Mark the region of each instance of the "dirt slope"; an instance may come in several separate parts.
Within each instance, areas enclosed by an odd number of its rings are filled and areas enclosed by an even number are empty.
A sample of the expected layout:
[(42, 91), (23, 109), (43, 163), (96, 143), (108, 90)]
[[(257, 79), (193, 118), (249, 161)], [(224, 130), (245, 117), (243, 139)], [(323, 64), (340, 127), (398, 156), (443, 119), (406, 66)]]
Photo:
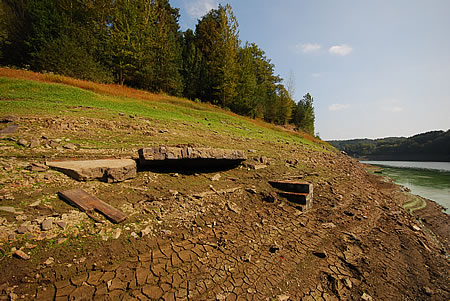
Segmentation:
[[(258, 139), (226, 134), (216, 130), (190, 130), (190, 124), (167, 130), (160, 122), (141, 117), (119, 115), (113, 119), (64, 117), (24, 114), (15, 119), (20, 130), (0, 139), (0, 206), (15, 208), (15, 212), (0, 211), (1, 268), (0, 273), (1, 299), (51, 300), (143, 300), (154, 299), (175, 300), (448, 300), (450, 296), (448, 276), (449, 264), (447, 257), (448, 232), (442, 231), (436, 235), (429, 229), (433, 226), (422, 222), (400, 207), (405, 200), (395, 193), (395, 188), (366, 173), (362, 165), (347, 156), (315, 146), (278, 139)], [(190, 138), (197, 145), (239, 149), (247, 151), (250, 160), (268, 163), (266, 168), (255, 170), (244, 165), (230, 170), (192, 170), (140, 171), (135, 179), (113, 184), (98, 182), (78, 182), (57, 171), (32, 169), (30, 163), (42, 163), (49, 159), (127, 157), (136, 158), (139, 146), (169, 144)], [(125, 212), (130, 217), (122, 224), (98, 223), (56, 197), (58, 191), (71, 188), (82, 188)], [(269, 203), (263, 197), (273, 191), (267, 180), (299, 177), (314, 184), (314, 204), (312, 210), (303, 212), (281, 198)], [(26, 261), (11, 254), (20, 249), (31, 258)], [(53, 227), (49, 230), (42, 230), (43, 220), (53, 219)], [(448, 215), (439, 215), (442, 220), (448, 224)], [(34, 139), (36, 147), (27, 146)], [(125, 139), (134, 143), (119, 143)]]

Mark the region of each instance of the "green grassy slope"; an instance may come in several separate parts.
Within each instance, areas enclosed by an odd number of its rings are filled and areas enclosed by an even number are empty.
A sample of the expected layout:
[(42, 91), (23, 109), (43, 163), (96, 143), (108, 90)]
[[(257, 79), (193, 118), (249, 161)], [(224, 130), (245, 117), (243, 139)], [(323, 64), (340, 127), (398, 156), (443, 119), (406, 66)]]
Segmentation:
[[(261, 122), (259, 124), (253, 121), (205, 104), (199, 104), (185, 100), (181, 101), (168, 100), (162, 97), (154, 101), (128, 97), (104, 95), (63, 84), (47, 83), (28, 80), (0, 77), (0, 96), (1, 102), (0, 115), (27, 116), (31, 115), (46, 116), (85, 117), (112, 120), (123, 114), (137, 116), (162, 123), (165, 128), (172, 129), (179, 128), (180, 124), (188, 126), (191, 131), (204, 132), (213, 132), (232, 137), (237, 137), (275, 142), (280, 141), (304, 144), (320, 149), (326, 148), (329, 146), (319, 146), (297, 134), (290, 133), (278, 127)], [(189, 139), (180, 139), (177, 143), (189, 143)]]

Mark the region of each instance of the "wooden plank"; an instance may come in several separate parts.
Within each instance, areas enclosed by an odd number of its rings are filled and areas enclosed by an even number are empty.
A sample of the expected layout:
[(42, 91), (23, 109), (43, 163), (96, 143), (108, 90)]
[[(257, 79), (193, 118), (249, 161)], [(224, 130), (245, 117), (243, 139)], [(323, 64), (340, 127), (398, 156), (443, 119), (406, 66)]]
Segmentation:
[(95, 210), (101, 213), (110, 220), (115, 223), (120, 223), (128, 217), (124, 213), (117, 209), (104, 202), (96, 197), (89, 194), (81, 189), (66, 190), (68, 191), (59, 192), (58, 195), (63, 199), (79, 208), (80, 210), (85, 211), (89, 213)]
[(306, 193), (312, 193), (313, 187), (313, 185), (307, 182), (292, 180), (285, 180), (283, 181), (269, 181), (269, 184), (273, 187), (287, 192)]

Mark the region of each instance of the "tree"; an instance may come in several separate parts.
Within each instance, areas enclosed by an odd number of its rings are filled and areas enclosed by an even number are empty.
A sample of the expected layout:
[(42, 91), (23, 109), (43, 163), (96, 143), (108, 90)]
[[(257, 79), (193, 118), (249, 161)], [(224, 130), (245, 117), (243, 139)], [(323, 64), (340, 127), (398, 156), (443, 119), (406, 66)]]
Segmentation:
[(313, 99), (308, 92), (296, 105), (292, 121), (298, 128), (305, 130), (308, 134), (314, 135), (314, 123), (315, 119), (313, 103)]
[(234, 16), (230, 5), (222, 6), (221, 4), (218, 9), (212, 10), (200, 20), (196, 27), (195, 37), (197, 46), (202, 54), (202, 64), (200, 74), (202, 82), (199, 88), (199, 94), (204, 100), (221, 104), (224, 107), (230, 107), (231, 103), (236, 95), (236, 88), (238, 81), (238, 53), (239, 45), (237, 20)]
[(200, 50), (195, 43), (195, 39), (194, 32), (189, 28), (183, 35), (182, 62), (182, 68), (181, 72), (184, 82), (184, 88), (183, 95), (190, 99), (194, 99), (200, 97), (198, 92), (199, 88), (201, 67), (202, 59), (202, 54)]

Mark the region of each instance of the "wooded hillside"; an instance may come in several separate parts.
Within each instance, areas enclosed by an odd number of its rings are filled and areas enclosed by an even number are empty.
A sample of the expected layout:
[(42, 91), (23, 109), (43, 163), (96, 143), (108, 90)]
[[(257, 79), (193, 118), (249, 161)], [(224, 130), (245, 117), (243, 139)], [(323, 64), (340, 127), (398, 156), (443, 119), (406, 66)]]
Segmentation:
[(240, 114), (279, 124), (293, 123), (313, 135), (314, 131), (314, 112), (309, 94), (296, 104), (291, 93), (283, 83), (283, 79), (275, 73), (273, 64), (258, 45), (249, 42), (241, 43), (238, 23), (230, 5), (220, 5), (198, 20), (195, 30), (189, 29), (182, 33), (179, 24), (179, 9), (172, 7), (167, 0), (0, 0), (0, 65), (13, 66), (41, 72), (50, 72), (103, 83), (113, 82), (158, 93), (163, 93), (216, 104)]
[(446, 131), (432, 131), (415, 135), (409, 138), (401, 137), (392, 137), (380, 139), (362, 139), (344, 140), (340, 141), (336, 140), (328, 142), (337, 148), (347, 153), (351, 156), (359, 158), (365, 158), (373, 160), (386, 160), (439, 161), (450, 162), (450, 130)]

